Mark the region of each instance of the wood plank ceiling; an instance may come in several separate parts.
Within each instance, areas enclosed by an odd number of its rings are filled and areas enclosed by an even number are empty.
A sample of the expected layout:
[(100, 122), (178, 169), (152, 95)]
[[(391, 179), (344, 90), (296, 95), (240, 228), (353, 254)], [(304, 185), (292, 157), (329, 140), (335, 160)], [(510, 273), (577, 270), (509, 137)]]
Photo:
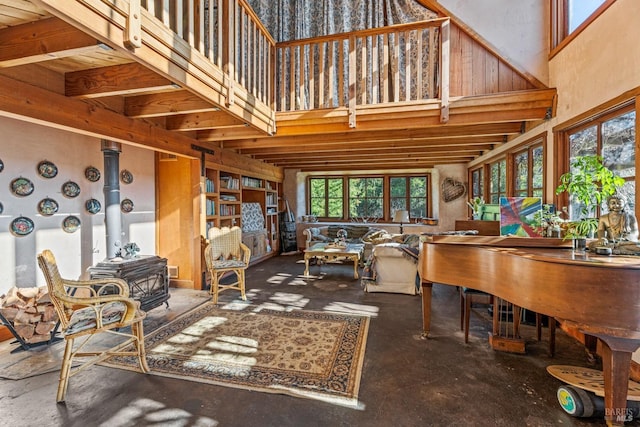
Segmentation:
[(224, 106), (211, 103), (193, 91), (178, 86), (168, 79), (135, 60), (128, 52), (110, 48), (107, 40), (99, 40), (25, 0), (0, 0), (0, 114), (102, 137), (125, 141), (156, 150), (190, 156), (196, 155), (191, 144), (212, 148), (223, 148), (285, 168), (334, 171), (358, 169), (386, 169), (427, 168), (439, 164), (465, 163), (503, 144), (526, 129), (529, 124), (547, 118), (552, 114), (555, 90), (542, 88), (468, 97), (451, 97), (450, 118), (446, 124), (441, 124), (439, 103), (415, 105), (373, 106), (360, 112), (356, 128), (348, 128), (348, 110), (342, 109), (276, 113), (277, 133), (268, 135), (225, 110)]

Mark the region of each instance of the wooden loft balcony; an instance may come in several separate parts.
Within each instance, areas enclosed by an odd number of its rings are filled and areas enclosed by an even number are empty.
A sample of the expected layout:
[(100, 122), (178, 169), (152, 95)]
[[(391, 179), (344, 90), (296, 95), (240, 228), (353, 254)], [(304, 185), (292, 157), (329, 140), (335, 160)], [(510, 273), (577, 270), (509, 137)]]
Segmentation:
[(429, 167), (443, 163), (465, 163), (524, 131), (529, 125), (553, 116), (556, 92), (509, 64), (469, 32), (449, 18), (276, 44), (244, 0), (144, 0), (0, 0), (0, 114), (189, 157), (200, 157), (197, 147), (225, 149), (221, 151), (245, 155), (280, 167), (313, 170), (400, 168)]

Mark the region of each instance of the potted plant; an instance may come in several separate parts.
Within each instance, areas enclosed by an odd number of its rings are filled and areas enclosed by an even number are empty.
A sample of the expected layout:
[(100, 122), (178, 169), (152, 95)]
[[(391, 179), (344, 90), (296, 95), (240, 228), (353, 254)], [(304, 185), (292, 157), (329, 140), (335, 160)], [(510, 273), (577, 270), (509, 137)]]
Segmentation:
[(563, 221), (556, 211), (552, 204), (543, 204), (542, 209), (536, 212), (533, 217), (534, 225), (534, 230), (543, 237), (560, 237), (561, 225)]
[(476, 220), (480, 220), (481, 218), (485, 203), (484, 199), (481, 197), (476, 197), (471, 200), (472, 201), (467, 202), (468, 207), (469, 206), (473, 213), (473, 219)]
[(582, 239), (593, 236), (598, 226), (598, 220), (595, 216), (597, 207), (614, 194), (624, 185), (625, 180), (602, 164), (602, 157), (598, 155), (576, 156), (570, 164), (570, 171), (560, 176), (560, 183), (556, 189), (556, 195), (566, 192), (576, 201), (580, 204), (579, 217), (566, 223), (565, 232), (565, 238)]

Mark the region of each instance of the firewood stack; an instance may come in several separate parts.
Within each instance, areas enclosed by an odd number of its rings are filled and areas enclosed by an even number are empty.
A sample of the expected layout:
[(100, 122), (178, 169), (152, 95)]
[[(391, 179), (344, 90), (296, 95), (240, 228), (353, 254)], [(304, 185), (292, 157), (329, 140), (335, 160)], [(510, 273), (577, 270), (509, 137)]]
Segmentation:
[(49, 297), (47, 287), (37, 287), (23, 288), (13, 287), (4, 295), (0, 299), (0, 313), (21, 338), (25, 343), (32, 344), (47, 341), (51, 338), (51, 331), (55, 328), (58, 318), (53, 305)]

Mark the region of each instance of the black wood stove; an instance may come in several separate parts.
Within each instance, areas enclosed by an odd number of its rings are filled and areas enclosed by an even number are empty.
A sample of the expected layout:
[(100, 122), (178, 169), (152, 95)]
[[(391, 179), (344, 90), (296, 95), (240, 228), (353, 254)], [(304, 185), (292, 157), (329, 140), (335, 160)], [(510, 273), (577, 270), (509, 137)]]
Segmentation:
[(108, 278), (121, 278), (129, 284), (131, 298), (140, 301), (142, 310), (147, 311), (159, 306), (164, 302), (168, 308), (169, 290), (169, 282), (167, 266), (167, 259), (152, 255), (140, 255), (130, 259), (116, 258), (103, 261), (88, 269), (91, 279)]

